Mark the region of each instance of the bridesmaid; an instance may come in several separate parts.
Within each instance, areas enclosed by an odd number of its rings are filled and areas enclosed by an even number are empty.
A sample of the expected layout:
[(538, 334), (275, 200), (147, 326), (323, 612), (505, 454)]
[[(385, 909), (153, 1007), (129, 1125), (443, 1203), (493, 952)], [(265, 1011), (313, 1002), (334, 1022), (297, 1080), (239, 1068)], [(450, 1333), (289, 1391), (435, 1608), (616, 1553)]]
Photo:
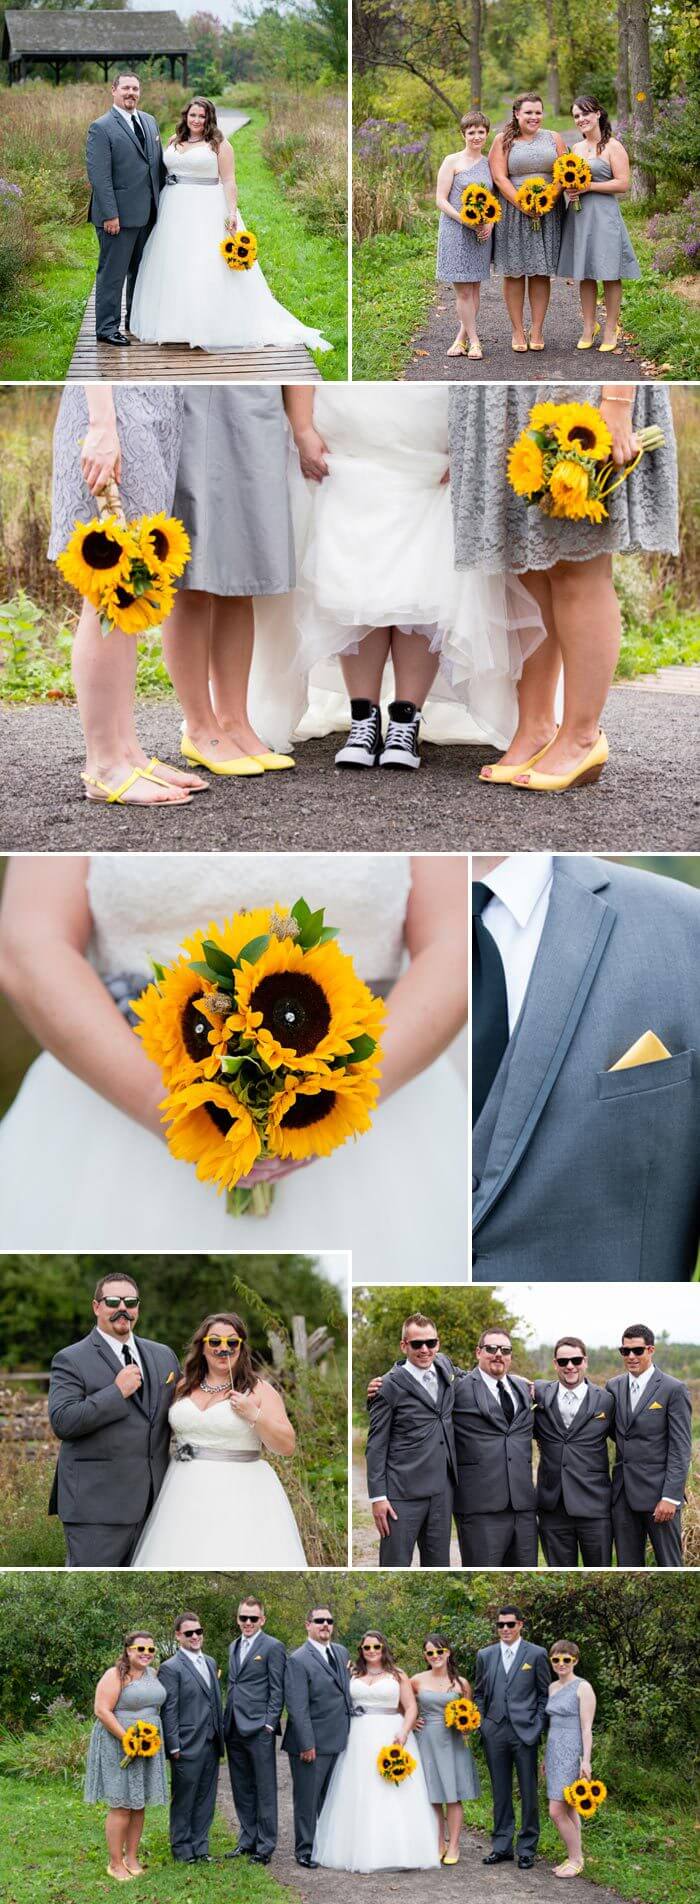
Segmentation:
[(574, 1669), (580, 1658), (578, 1645), (567, 1640), (558, 1640), (550, 1650), (550, 1662), (557, 1681), (550, 1689), (546, 1711), (549, 1727), (545, 1756), (545, 1772), (550, 1815), (564, 1843), (567, 1853), (567, 1859), (553, 1870), (556, 1877), (566, 1879), (580, 1875), (584, 1865), (581, 1841), (581, 1818), (562, 1796), (565, 1788), (580, 1777), (591, 1778), (592, 1730), (596, 1707), (596, 1696), (590, 1683), (576, 1675)]
[[(449, 1701), (462, 1695), (472, 1698), (470, 1682), (459, 1673), (454, 1654), (443, 1636), (431, 1632), (424, 1641), (423, 1652), (427, 1669), (414, 1675), (410, 1683), (417, 1698), (420, 1716), (416, 1733), (429, 1796), (437, 1816), (438, 1848), (442, 1863), (450, 1866), (459, 1863), (459, 1842), (463, 1818), (462, 1801), (478, 1798), (480, 1789), (477, 1771), (467, 1739), (445, 1724), (445, 1709)], [(445, 1843), (445, 1823), (449, 1842)]]
[[(509, 124), (495, 138), (489, 157), (493, 179), (502, 197), (502, 218), (494, 233), (494, 263), (496, 271), (504, 276), (504, 296), (512, 327), (512, 351), (544, 350), (543, 326), (549, 303), (552, 277), (557, 271), (564, 210), (561, 197), (541, 221), (539, 230), (533, 229), (530, 218), (516, 207), (516, 190), (528, 176), (538, 175), (551, 183), (555, 158), (568, 149), (559, 134), (543, 128), (543, 103), (538, 94), (522, 94), (515, 99)], [(528, 343), (523, 324), (526, 289), (529, 297), (532, 326)]]
[(259, 619), (270, 619), (270, 598), (286, 596), (295, 582), (293, 535), (287, 485), (287, 456), (283, 398), (279, 388), (261, 385), (238, 388), (223, 383), (185, 388), (183, 430), (174, 506), (192, 541), (192, 554), (171, 613), (163, 627), (163, 650), (168, 670), (185, 715), (181, 752), (186, 760), (220, 776), (250, 776), (295, 766), (292, 757), (269, 751), (248, 718), (248, 690)]
[(482, 227), (479, 233), (464, 225), (460, 216), (461, 193), (468, 184), (483, 185), (492, 191), (493, 181), (488, 161), (483, 155), (483, 149), (490, 127), (489, 119), (481, 111), (471, 111), (462, 117), (460, 124), (464, 139), (463, 150), (447, 155), (439, 168), (436, 190), (436, 202), (440, 211), (436, 276), (439, 282), (453, 283), (459, 323), (458, 335), (446, 354), (450, 356), (465, 355), (479, 361), (483, 355), (477, 332), (481, 282), (489, 279), (493, 240), (491, 227)]
[(628, 154), (619, 140), (612, 135), (611, 123), (605, 108), (591, 95), (576, 98), (571, 113), (580, 138), (571, 150), (588, 162), (592, 175), (591, 187), (579, 195), (580, 211), (573, 210), (573, 194), (567, 193), (568, 207), (565, 215), (557, 276), (578, 280), (584, 328), (577, 349), (590, 349), (601, 327), (596, 321), (598, 282), (603, 281), (606, 317), (603, 339), (599, 347), (602, 352), (613, 352), (618, 342), (623, 279), (637, 279), (642, 275), (620, 210), (620, 197), (630, 189), (630, 168)]
[[(518, 724), (512, 741), (499, 764), (483, 767), (479, 778), (534, 790), (559, 792), (600, 777), (609, 751), (599, 723), (619, 654), (621, 623), (611, 560), (614, 552), (678, 553), (678, 481), (672, 409), (666, 385), (641, 385), (533, 385), (453, 386), (450, 390), (450, 464), (457, 567), (496, 572), (506, 559), (539, 606), (548, 636), (524, 663), (518, 694)], [(612, 457), (621, 470), (637, 453), (636, 429), (655, 423), (663, 430), (664, 446), (645, 456), (635, 473), (610, 498), (608, 519), (599, 524), (549, 518), (516, 495), (506, 479), (506, 457), (536, 401), (589, 403), (598, 406), (612, 436)], [(558, 729), (554, 704), (563, 671), (563, 714)]]
[(94, 1707), (96, 1718), (89, 1744), (84, 1791), (86, 1804), (105, 1803), (109, 1806), (104, 1826), (109, 1855), (107, 1876), (124, 1883), (144, 1873), (137, 1857), (147, 1804), (167, 1805), (168, 1793), (162, 1744), (156, 1755), (147, 1759), (137, 1758), (122, 1766), (124, 1732), (139, 1719), (160, 1727), (160, 1712), (167, 1693), (154, 1668), (156, 1648), (151, 1634), (137, 1630), (127, 1635), (117, 1662), (102, 1675), (96, 1690)]

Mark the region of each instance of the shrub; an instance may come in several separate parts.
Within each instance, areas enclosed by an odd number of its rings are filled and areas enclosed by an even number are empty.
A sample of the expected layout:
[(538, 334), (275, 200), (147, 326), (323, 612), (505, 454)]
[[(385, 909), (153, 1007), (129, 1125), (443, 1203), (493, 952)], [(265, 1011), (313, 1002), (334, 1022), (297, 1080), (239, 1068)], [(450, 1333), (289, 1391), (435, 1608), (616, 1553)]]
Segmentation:
[(694, 101), (680, 94), (664, 101), (657, 107), (654, 128), (648, 135), (638, 137), (636, 156), (655, 176), (657, 199), (671, 205), (680, 193), (692, 193), (700, 173), (700, 118)]
[(353, 233), (357, 243), (380, 233), (411, 231), (420, 208), (420, 200), (431, 181), (433, 168), (430, 153), (430, 134), (415, 139), (405, 121), (369, 117), (359, 126), (354, 135), (354, 154)]
[(347, 233), (347, 147), (345, 101), (334, 95), (314, 95), (313, 100), (281, 91), (266, 100), (267, 123), (262, 132), (262, 147), (265, 157), (279, 179), (286, 196), (296, 204), (311, 228), (332, 237), (345, 238)]
[(17, 280), (31, 263), (38, 247), (34, 233), (27, 217), (21, 190), (18, 183), (0, 178), (0, 296), (11, 292)]
[(654, 245), (653, 264), (656, 270), (674, 275), (679, 275), (700, 270), (700, 189), (687, 194), (679, 207), (673, 211), (654, 214), (647, 226), (647, 235)]
[[(34, 1730), (19, 1732), (4, 1727), (0, 1729), (0, 1775), (13, 1776), (25, 1779), (41, 1779), (46, 1777), (81, 1778), (84, 1773), (90, 1730), (86, 1715), (76, 1712), (71, 1700), (58, 1696), (50, 1705)], [(41, 1700), (39, 1694), (31, 1694), (35, 1711), (39, 1710)]]

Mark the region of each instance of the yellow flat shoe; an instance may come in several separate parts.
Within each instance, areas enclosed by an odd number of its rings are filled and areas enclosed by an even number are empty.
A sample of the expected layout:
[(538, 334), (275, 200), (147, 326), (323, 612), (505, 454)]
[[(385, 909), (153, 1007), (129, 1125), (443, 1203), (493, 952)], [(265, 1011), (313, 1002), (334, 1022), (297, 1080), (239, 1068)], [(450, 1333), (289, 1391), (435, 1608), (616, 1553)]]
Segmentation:
[(502, 766), (496, 762), (488, 771), (484, 768), (480, 769), (479, 778), (484, 784), (510, 784), (515, 775), (522, 774), (534, 766), (546, 753), (553, 744), (559, 731), (557, 727), (554, 734), (547, 743), (524, 763)]
[(596, 338), (600, 332), (600, 323), (596, 322), (594, 328), (593, 334), (591, 339), (580, 338), (577, 343), (576, 348), (581, 351), (591, 349)]
[(536, 772), (528, 772), (523, 778), (516, 778), (510, 783), (515, 787), (530, 790), (553, 792), (564, 792), (574, 787), (596, 782), (600, 777), (608, 759), (609, 752), (607, 738), (601, 729), (598, 739), (578, 767), (567, 774), (559, 775)]
[(272, 751), (267, 751), (251, 757), (260, 763), (265, 771), (274, 771), (294, 768), (296, 763), (292, 757)]
[(599, 347), (599, 354), (606, 354), (615, 351), (618, 346), (620, 338), (620, 329), (618, 325), (615, 333), (615, 337), (612, 343), (607, 344), (602, 342)]
[(544, 351), (545, 347), (545, 341), (543, 340), (540, 342), (536, 343), (529, 339), (528, 342), (528, 349), (535, 352)]
[(216, 776), (236, 776), (247, 777), (263, 774), (264, 769), (259, 760), (248, 756), (227, 760), (213, 760), (206, 757), (195, 747), (187, 734), (183, 734), (181, 744), (181, 755), (191, 763), (204, 767)]
[(442, 1861), (444, 1866), (456, 1866), (459, 1862), (459, 1852), (455, 1855), (444, 1854)]
[(517, 354), (523, 354), (527, 352), (528, 346), (527, 342), (523, 344), (516, 343), (512, 338), (511, 343), (511, 350)]

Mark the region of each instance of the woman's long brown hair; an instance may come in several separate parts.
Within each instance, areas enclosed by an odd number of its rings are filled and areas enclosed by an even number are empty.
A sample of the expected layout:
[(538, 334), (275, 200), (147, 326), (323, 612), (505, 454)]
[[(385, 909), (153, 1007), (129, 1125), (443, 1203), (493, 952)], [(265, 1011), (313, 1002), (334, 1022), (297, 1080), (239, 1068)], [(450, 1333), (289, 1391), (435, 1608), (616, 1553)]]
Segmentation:
[[(128, 1658), (128, 1649), (138, 1639), (148, 1639), (155, 1643), (153, 1635), (147, 1630), (137, 1629), (125, 1636), (120, 1657), (114, 1662), (123, 1687), (132, 1670), (131, 1663)], [(152, 1659), (148, 1664), (153, 1665)]]
[(205, 96), (192, 96), (183, 110), (173, 138), (174, 144), (181, 145), (190, 141), (191, 135), (187, 122), (187, 117), (191, 107), (195, 105), (203, 108), (205, 112), (205, 121), (202, 137), (203, 141), (210, 144), (216, 152), (223, 141), (223, 135), (217, 124), (215, 104)]
[(362, 1636), (353, 1670), (354, 1676), (363, 1677), (367, 1675), (367, 1663), (362, 1652), (362, 1641), (371, 1638), (381, 1642), (382, 1650), (380, 1663), (383, 1670), (395, 1678), (399, 1682), (400, 1678), (391, 1649), (385, 1636), (376, 1629), (368, 1629)]
[(233, 1387), (235, 1391), (251, 1393), (258, 1378), (254, 1369), (248, 1339), (246, 1326), (241, 1317), (233, 1312), (214, 1312), (206, 1317), (194, 1334), (185, 1352), (181, 1377), (175, 1389), (175, 1399), (185, 1397), (201, 1384), (202, 1377), (207, 1375), (207, 1367), (203, 1339), (217, 1324), (225, 1324), (242, 1339), (233, 1374)]
[(504, 155), (506, 159), (515, 140), (521, 136), (518, 120), (516, 115), (526, 101), (532, 100), (543, 104), (541, 96), (538, 92), (526, 92), (516, 97), (513, 102), (511, 119), (507, 124), (502, 134), (502, 146)]

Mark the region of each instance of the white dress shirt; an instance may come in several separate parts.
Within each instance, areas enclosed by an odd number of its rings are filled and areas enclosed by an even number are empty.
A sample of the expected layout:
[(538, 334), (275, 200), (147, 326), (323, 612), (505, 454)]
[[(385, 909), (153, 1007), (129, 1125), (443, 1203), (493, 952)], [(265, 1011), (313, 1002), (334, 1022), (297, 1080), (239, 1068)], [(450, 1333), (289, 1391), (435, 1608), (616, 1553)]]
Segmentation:
[(184, 1648), (182, 1649), (191, 1662), (208, 1688), (211, 1686), (211, 1676), (206, 1660), (201, 1652), (197, 1653), (188, 1649)]
[(573, 1420), (586, 1394), (588, 1384), (584, 1378), (575, 1388), (569, 1389), (562, 1383), (558, 1383), (558, 1404), (560, 1412), (565, 1422)]
[(487, 904), (482, 915), (483, 923), (491, 934), (501, 955), (506, 982), (509, 1028), (511, 1036), (520, 1015), (542, 935), (550, 899), (553, 874), (553, 855), (549, 853), (510, 854), (496, 869), (482, 877), (481, 883), (489, 887), (494, 896)]
[(507, 1675), (512, 1667), (519, 1646), (521, 1642), (520, 1637), (511, 1643), (500, 1640), (501, 1656), (504, 1669)]
[[(630, 1410), (630, 1414), (636, 1413), (645, 1390), (655, 1372), (655, 1366), (653, 1362), (640, 1376), (634, 1376), (628, 1371), (628, 1395)], [(664, 1495), (662, 1498), (675, 1506), (680, 1506), (680, 1502)]]
[[(501, 1406), (500, 1395), (496, 1378), (487, 1373), (480, 1367), (478, 1371), (482, 1379), (500, 1406)], [(509, 1381), (507, 1377), (502, 1377), (501, 1381), (512, 1401), (516, 1414), (521, 1406), (521, 1400), (516, 1389)]]
[(313, 1638), (309, 1637), (309, 1643), (317, 1649), (324, 1659), (328, 1658), (330, 1643), (322, 1643)]
[(124, 1362), (122, 1351), (127, 1346), (135, 1363), (143, 1375), (143, 1363), (133, 1336), (130, 1332), (128, 1338), (118, 1340), (108, 1335), (96, 1325), (98, 1333), (103, 1341), (112, 1351), (121, 1367), (128, 1366)]
[(137, 110), (129, 111), (122, 107), (115, 104), (113, 109), (119, 113), (129, 126), (133, 126), (134, 123), (138, 124), (145, 138), (145, 128)]

